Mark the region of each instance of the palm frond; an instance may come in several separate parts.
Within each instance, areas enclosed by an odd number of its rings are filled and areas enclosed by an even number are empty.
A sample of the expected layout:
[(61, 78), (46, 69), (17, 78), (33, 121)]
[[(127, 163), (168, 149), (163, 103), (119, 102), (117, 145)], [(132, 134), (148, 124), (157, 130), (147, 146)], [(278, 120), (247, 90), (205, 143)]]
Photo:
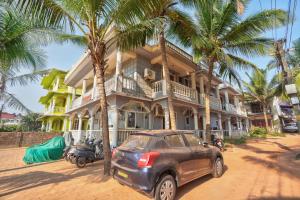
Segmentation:
[(3, 94), (1, 94), (1, 100), (4, 101), (6, 106), (10, 108), (12, 108), (19, 111), (24, 111), (28, 113), (29, 113), (32, 111), (24, 105), (17, 97), (14, 96), (16, 95), (6, 92)]
[(12, 76), (6, 79), (6, 84), (8, 84), (12, 87), (16, 86), (17, 85), (24, 86), (28, 84), (28, 83), (37, 82), (42, 76), (46, 75), (49, 71), (50, 70), (43, 70), (39, 71), (35, 71), (31, 73), (25, 74), (14, 76)]

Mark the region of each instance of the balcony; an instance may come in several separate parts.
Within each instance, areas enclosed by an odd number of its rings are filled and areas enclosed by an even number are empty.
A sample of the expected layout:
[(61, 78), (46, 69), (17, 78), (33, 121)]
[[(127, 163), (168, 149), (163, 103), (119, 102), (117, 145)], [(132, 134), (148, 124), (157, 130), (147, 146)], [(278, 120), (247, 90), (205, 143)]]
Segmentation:
[[(210, 97), (210, 108), (216, 110), (221, 110), (221, 102), (218, 98), (211, 96)], [(200, 94), (199, 97), (200, 101), (200, 105), (205, 106), (205, 94)]]
[(237, 114), (237, 108), (232, 104), (229, 103), (225, 104), (226, 113), (227, 112), (231, 114)]
[(47, 116), (47, 114), (50, 115), (61, 114), (65, 114), (66, 109), (64, 108), (66, 107), (56, 106), (54, 107), (50, 108), (52, 107), (47, 108), (44, 112)]
[[(191, 88), (176, 82), (172, 81), (170, 81), (173, 96), (179, 99), (187, 101), (190, 101), (194, 103), (198, 103), (197, 98), (197, 91)], [(152, 84), (152, 98), (157, 98), (166, 97), (167, 95), (166, 82), (165, 80), (161, 80)]]

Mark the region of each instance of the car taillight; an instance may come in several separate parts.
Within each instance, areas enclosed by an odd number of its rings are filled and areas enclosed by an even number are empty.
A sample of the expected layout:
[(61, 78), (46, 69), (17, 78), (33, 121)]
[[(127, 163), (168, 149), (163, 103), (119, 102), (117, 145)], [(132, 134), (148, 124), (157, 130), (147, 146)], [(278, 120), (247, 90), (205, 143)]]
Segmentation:
[(138, 167), (142, 168), (146, 167), (147, 168), (153, 167), (151, 166), (153, 165), (155, 160), (159, 157), (160, 153), (158, 152), (150, 152), (142, 154), (139, 160), (138, 161)]
[(114, 158), (118, 150), (117, 149), (116, 147), (114, 150), (113, 148), (112, 154), (112, 158)]

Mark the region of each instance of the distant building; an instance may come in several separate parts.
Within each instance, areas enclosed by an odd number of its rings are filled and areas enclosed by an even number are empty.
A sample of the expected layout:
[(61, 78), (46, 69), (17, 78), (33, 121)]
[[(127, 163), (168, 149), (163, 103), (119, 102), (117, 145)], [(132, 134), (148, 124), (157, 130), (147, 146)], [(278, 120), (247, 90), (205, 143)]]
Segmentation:
[(48, 91), (47, 95), (41, 97), (39, 102), (44, 105), (45, 109), (42, 117), (39, 118), (40, 121), (42, 121), (42, 130), (48, 131), (66, 131), (69, 122), (69, 118), (67, 114), (65, 114), (69, 107), (72, 99), (75, 98), (76, 92), (72, 88), (65, 85), (64, 83), (64, 79), (67, 72), (60, 70), (56, 69), (52, 69), (46, 76), (44, 76), (41, 82), (42, 87)]
[(12, 125), (19, 125), (21, 123), (22, 115), (20, 114), (14, 114), (13, 112), (13, 114), (5, 112), (3, 112), (0, 117), (0, 121), (1, 125), (7, 126)]
[[(293, 110), (293, 106), (289, 103), (285, 101), (283, 101), (276, 97), (275, 96), (273, 100), (268, 107), (267, 112), (267, 118), (269, 126), (270, 127), (274, 130), (285, 132), (296, 132), (298, 131), (297, 124), (297, 120), (295, 114)], [(266, 127), (265, 119), (264, 117), (263, 108), (260, 102), (252, 101), (250, 102), (246, 102), (245, 105), (247, 112), (247, 114), (249, 118), (250, 126), (258, 127), (262, 127), (262, 128)]]
[[(262, 128), (266, 127), (266, 125), (263, 111), (263, 107), (260, 102), (257, 102), (253, 101), (251, 102), (246, 102), (245, 104), (250, 123), (250, 126), (260, 127)], [(271, 106), (269, 106), (267, 110), (267, 117), (268, 123), (270, 127), (273, 127), (273, 121), (272, 123), (273, 117)]]

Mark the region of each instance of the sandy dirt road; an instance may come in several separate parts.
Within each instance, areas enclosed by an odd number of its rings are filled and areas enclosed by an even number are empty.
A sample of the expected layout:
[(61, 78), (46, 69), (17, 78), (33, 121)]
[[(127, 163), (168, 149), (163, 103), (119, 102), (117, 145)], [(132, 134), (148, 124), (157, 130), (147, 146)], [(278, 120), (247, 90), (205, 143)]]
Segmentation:
[[(215, 179), (210, 176), (206, 176), (190, 183), (178, 189), (177, 199), (194, 200), (192, 199), (212, 200), (229, 199), (227, 200), (257, 199), (274, 200), (272, 199), (300, 200), (300, 161), (295, 159), (296, 154), (300, 152), (300, 135), (287, 135), (286, 137), (270, 138), (263, 140), (251, 140), (246, 144), (233, 147), (224, 153), (224, 158), (226, 166), (226, 170), (223, 176), (219, 179)], [(8, 149), (0, 149), (0, 199), (28, 200), (31, 199), (51, 200), (70, 199), (86, 199), (91, 200), (95, 199), (112, 200), (135, 200), (150, 199), (128, 187), (120, 185), (114, 179), (103, 180), (101, 175), (102, 173), (102, 166), (101, 162), (90, 165), (83, 169), (78, 169), (74, 166), (64, 161), (60, 161), (32, 166), (25, 166), (21, 160), (25, 150), (21, 148), (12, 148)]]

